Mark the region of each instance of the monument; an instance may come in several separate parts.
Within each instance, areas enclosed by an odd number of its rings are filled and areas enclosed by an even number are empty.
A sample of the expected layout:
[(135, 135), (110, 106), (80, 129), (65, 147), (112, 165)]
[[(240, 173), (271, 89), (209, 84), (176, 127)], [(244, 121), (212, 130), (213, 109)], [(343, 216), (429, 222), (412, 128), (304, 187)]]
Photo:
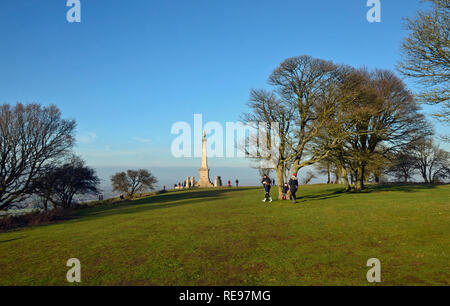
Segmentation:
[(221, 177), (220, 176), (216, 176), (215, 180), (214, 187), (221, 187), (222, 185)]
[(190, 188), (194, 186), (191, 186), (191, 181), (189, 175), (186, 180), (186, 184), (185, 182), (186, 186), (186, 188)]
[(209, 170), (207, 164), (207, 159), (206, 138), (206, 133), (207, 132), (203, 131), (202, 148), (202, 161), (200, 171), (200, 175), (199, 180), (197, 186), (202, 188), (206, 188), (213, 187), (215, 186), (211, 183), (209, 176)]

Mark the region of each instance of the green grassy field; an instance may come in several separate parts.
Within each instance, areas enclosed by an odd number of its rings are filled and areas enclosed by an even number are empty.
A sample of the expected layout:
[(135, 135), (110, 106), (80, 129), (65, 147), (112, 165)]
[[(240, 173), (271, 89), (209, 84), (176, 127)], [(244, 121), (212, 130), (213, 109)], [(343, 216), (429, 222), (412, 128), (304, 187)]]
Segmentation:
[(68, 285), (66, 261), (70, 258), (77, 258), (81, 261), (82, 285), (369, 285), (366, 279), (368, 258), (378, 258), (382, 265), (382, 285), (450, 285), (450, 186), (419, 186), (373, 187), (367, 192), (360, 194), (340, 194), (341, 186), (316, 185), (301, 188), (299, 203), (294, 205), (286, 201), (275, 201), (271, 204), (262, 203), (263, 193), (261, 189), (252, 188), (175, 192), (137, 200), (130, 204), (99, 207), (77, 211), (73, 219), (61, 223), (24, 229), (0, 234), (0, 285)]

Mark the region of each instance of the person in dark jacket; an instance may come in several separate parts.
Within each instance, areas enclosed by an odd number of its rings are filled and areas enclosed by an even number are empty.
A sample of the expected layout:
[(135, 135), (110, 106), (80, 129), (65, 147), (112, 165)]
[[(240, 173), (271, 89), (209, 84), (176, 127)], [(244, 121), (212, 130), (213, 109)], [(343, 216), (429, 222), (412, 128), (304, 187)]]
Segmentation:
[(296, 197), (296, 193), (298, 189), (298, 181), (296, 175), (297, 174), (293, 174), (290, 180), (289, 181), (289, 186), (291, 194), (291, 198), (293, 203), (296, 203), (297, 198)]
[(235, 182), (236, 183), (236, 187), (239, 187), (239, 181), (237, 178)]
[(265, 200), (264, 198), (263, 202), (268, 202), (266, 201), (272, 202), (272, 198), (270, 196), (271, 183), (271, 179), (266, 175), (264, 175), (261, 183), (263, 184), (265, 193)]
[(284, 183), (282, 190), (282, 200), (287, 200), (287, 194), (289, 190), (289, 185), (286, 183)]

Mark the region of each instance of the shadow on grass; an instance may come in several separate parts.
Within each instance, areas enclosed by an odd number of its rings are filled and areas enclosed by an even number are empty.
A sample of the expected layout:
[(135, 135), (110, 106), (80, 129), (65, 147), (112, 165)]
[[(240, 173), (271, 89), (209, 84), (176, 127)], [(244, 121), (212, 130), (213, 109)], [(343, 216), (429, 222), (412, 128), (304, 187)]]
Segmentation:
[(11, 239), (6, 240), (2, 240), (1, 239), (0, 244), (2, 243), (5, 243), (14, 241), (23, 239), (26, 237), (24, 236), (20, 237), (18, 237)]
[(133, 214), (146, 211), (164, 208), (169, 208), (193, 204), (197, 204), (210, 201), (219, 198), (225, 194), (230, 193), (246, 191), (256, 189), (252, 187), (235, 188), (207, 189), (195, 191), (179, 191), (166, 193), (137, 200), (100, 207), (89, 208), (76, 212), (73, 216), (72, 220), (90, 220), (96, 218), (115, 215), (129, 214)]
[(343, 189), (336, 191), (336, 190), (323, 193), (319, 194), (309, 195), (302, 196), (301, 191), (297, 196), (298, 202), (318, 201), (323, 200), (335, 198), (339, 197), (346, 194), (345, 190)]
[[(313, 194), (302, 196), (301, 191), (297, 196), (299, 202), (317, 201), (335, 198), (348, 194), (356, 195), (359, 194), (366, 194), (386, 192), (406, 192), (408, 193), (417, 192), (434, 189), (440, 185), (426, 184), (400, 184), (396, 185), (392, 184), (390, 185), (370, 185), (366, 186), (367, 188), (360, 192), (346, 192), (343, 186), (337, 185), (330, 185), (330, 189), (318, 194)], [(335, 189), (341, 187), (343, 188), (338, 190)]]
[(396, 185), (392, 184), (394, 185), (369, 185), (367, 189), (364, 192), (366, 193), (381, 192), (398, 191), (411, 193), (409, 192), (418, 192), (426, 190), (434, 189), (440, 185), (428, 184), (400, 184)]

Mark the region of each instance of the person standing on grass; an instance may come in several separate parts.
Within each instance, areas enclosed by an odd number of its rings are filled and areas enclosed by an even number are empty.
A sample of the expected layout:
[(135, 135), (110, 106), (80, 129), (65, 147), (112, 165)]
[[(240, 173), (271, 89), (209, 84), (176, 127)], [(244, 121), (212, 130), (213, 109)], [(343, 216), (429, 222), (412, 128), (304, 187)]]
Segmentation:
[(266, 175), (264, 175), (261, 183), (263, 184), (265, 193), (265, 198), (263, 201), (263, 202), (267, 202), (269, 199), (269, 202), (272, 202), (272, 198), (270, 196), (271, 183), (272, 183), (271, 179)]
[(228, 180), (228, 187), (231, 188), (232, 187), (231, 184), (231, 180)]
[(235, 182), (236, 183), (236, 187), (239, 187), (239, 181), (237, 178)]
[(296, 203), (297, 198), (296, 197), (296, 193), (298, 189), (298, 181), (296, 175), (297, 174), (293, 174), (290, 180), (289, 181), (289, 187), (291, 194), (291, 198), (293, 203)]

